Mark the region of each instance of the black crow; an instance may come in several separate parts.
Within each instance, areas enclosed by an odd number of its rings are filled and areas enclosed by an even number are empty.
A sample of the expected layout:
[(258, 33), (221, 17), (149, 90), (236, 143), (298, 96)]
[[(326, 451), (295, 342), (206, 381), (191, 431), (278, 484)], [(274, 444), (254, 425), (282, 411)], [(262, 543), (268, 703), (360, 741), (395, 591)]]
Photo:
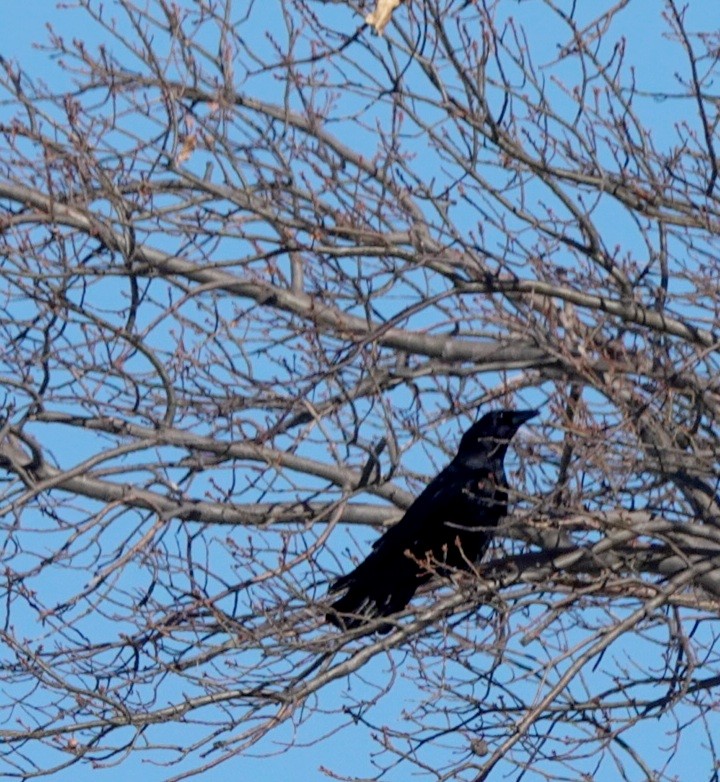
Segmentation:
[[(481, 559), (489, 544), (492, 530), (507, 512), (507, 485), (503, 464), (509, 442), (521, 425), (537, 414), (536, 410), (500, 410), (486, 414), (463, 434), (457, 454), (446, 468), (439, 473), (413, 503), (402, 518), (373, 544), (371, 553), (351, 572), (337, 579), (330, 587), (330, 592), (345, 592), (332, 605), (326, 620), (343, 629), (354, 628), (375, 617), (391, 615), (403, 609), (419, 587), (436, 573), (447, 574), (456, 569), (468, 570)], [(392, 624), (379, 627), (380, 632), (390, 632)]]

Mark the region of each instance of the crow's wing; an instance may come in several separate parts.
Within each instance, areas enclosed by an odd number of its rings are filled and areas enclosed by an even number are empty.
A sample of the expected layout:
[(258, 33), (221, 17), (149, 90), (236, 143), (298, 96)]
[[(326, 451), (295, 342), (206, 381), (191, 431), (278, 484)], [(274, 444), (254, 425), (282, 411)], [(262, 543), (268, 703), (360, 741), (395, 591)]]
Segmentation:
[(450, 463), (426, 488), (416, 499), (399, 521), (373, 543), (373, 551), (383, 550), (404, 552), (408, 550), (415, 556), (421, 557), (430, 550), (437, 556), (439, 547), (452, 541), (456, 534), (474, 528), (494, 526), (505, 511), (507, 497), (503, 485), (504, 475), (497, 476), (490, 468), (469, 470)]

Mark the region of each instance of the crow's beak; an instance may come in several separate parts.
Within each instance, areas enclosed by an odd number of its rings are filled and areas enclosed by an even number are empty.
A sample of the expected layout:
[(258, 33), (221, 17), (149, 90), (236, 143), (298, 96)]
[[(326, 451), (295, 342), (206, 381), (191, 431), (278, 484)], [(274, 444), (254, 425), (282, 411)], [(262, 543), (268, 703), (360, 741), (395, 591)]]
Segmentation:
[(519, 411), (515, 411), (513, 414), (514, 423), (516, 423), (518, 427), (528, 420), (538, 415), (540, 411), (536, 410), (523, 410)]

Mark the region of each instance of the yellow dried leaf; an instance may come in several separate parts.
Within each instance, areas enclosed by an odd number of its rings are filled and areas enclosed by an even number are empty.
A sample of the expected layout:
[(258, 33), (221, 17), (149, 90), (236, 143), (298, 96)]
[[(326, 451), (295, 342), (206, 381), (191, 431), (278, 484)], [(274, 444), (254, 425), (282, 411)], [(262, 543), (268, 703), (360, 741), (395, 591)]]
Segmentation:
[(402, 0), (378, 0), (375, 11), (367, 15), (365, 18), (366, 23), (373, 26), (379, 35), (383, 34), (384, 29), (389, 22), (395, 8), (399, 5)]

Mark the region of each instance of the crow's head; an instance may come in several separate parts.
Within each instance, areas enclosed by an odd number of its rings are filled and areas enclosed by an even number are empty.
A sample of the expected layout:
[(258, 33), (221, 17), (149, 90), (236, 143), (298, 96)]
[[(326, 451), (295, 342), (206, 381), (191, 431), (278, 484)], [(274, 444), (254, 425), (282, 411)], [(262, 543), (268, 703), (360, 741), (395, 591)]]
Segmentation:
[(538, 410), (498, 410), (486, 414), (466, 431), (461, 440), (457, 458), (464, 460), (479, 455), (503, 457), (509, 442), (522, 424), (538, 414)]

